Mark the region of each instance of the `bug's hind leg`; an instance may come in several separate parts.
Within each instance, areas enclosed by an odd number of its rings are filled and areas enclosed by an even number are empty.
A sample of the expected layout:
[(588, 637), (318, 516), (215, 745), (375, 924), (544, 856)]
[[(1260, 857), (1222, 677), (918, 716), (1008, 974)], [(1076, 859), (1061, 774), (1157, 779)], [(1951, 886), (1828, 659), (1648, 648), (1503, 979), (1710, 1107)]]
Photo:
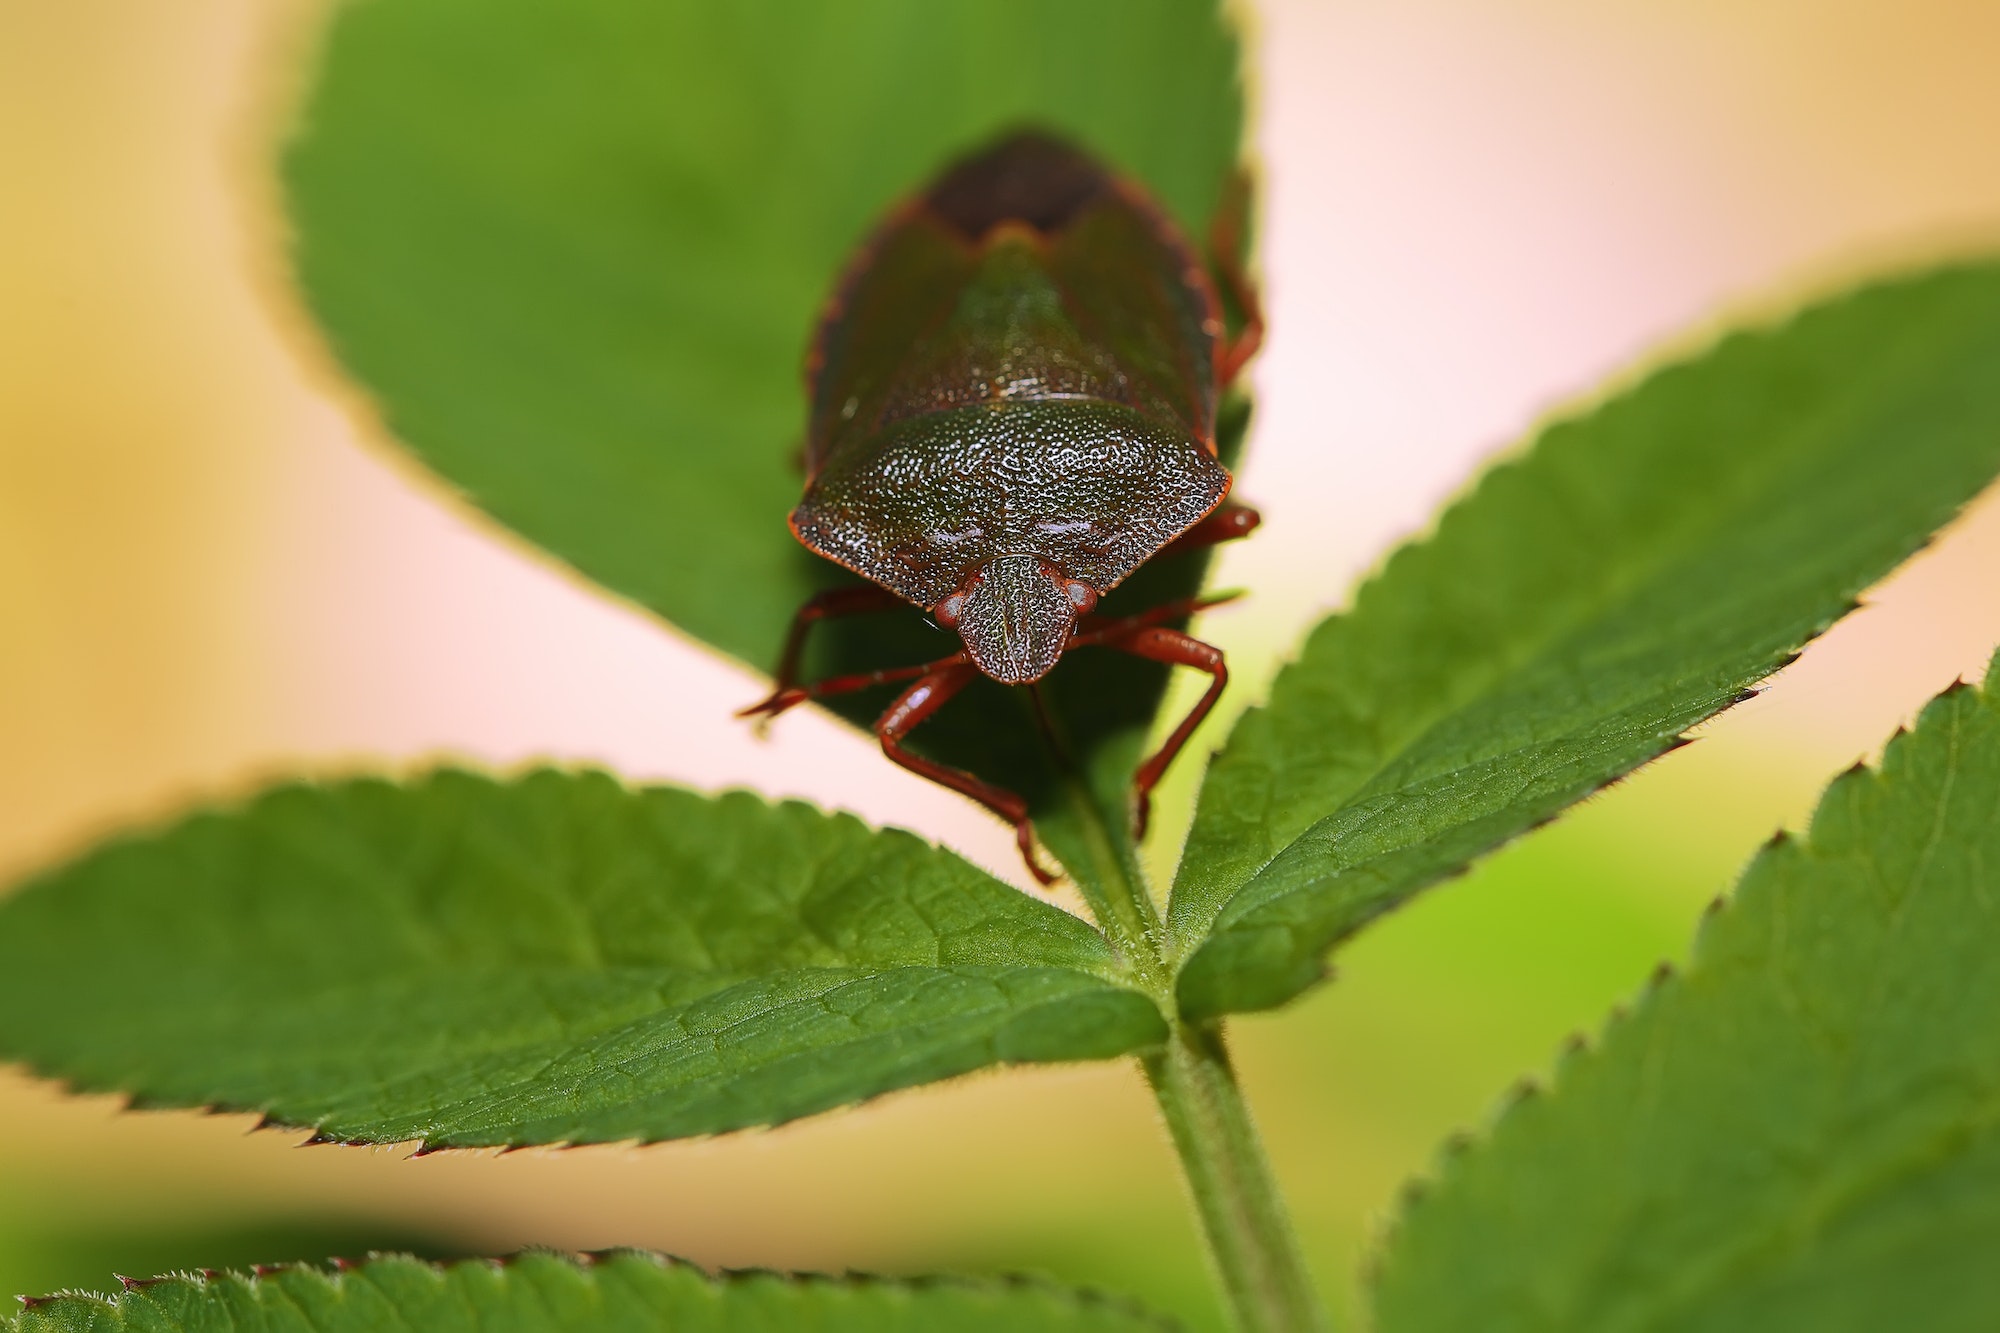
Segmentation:
[(1240, 170), (1230, 179), (1212, 222), (1209, 241), (1210, 258), (1223, 297), (1237, 325), (1235, 333), (1224, 338), (1217, 346), (1216, 373), (1218, 387), (1227, 388), (1261, 346), (1266, 329), (1260, 297), (1243, 260), (1244, 240), (1252, 192), (1250, 174)]
[(898, 765), (967, 796), (1014, 825), (1018, 847), (1028, 871), (1043, 887), (1054, 884), (1059, 876), (1044, 869), (1035, 858), (1032, 827), (1026, 801), (1017, 794), (987, 782), (964, 770), (956, 769), (904, 749), (901, 741), (980, 674), (964, 653), (931, 665), (923, 675), (890, 705), (873, 728), (885, 755)]
[(1205, 719), (1227, 686), (1228, 674), (1222, 651), (1175, 629), (1161, 625), (1140, 623), (1123, 627), (1113, 626), (1084, 640), (1153, 661), (1196, 668), (1211, 675), (1210, 687), (1157, 751), (1140, 765), (1134, 776), (1135, 837), (1143, 837), (1149, 820), (1151, 792), (1201, 722)]

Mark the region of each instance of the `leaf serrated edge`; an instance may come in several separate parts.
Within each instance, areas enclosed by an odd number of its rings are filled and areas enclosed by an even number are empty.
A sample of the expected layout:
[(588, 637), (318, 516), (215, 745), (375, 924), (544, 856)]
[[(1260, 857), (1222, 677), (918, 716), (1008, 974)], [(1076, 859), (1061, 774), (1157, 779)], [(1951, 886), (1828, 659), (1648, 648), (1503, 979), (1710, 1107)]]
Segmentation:
[[(305, 1134), (293, 1147), (398, 1148), (409, 1145), (408, 1161), (446, 1153), (485, 1153), (500, 1155), (525, 1151), (562, 1152), (591, 1148), (643, 1149), (670, 1144), (702, 1143), (773, 1131), (798, 1121), (870, 1105), (883, 1099), (919, 1091), (930, 1083), (904, 1084), (875, 1091), (819, 1109), (779, 1118), (766, 1118), (725, 1129), (675, 1136), (628, 1136), (604, 1139), (436, 1141), (426, 1137), (376, 1138), (329, 1133), (322, 1124), (288, 1121), (267, 1108), (214, 1101), (193, 1104), (126, 1092), (113, 1084), (100, 1085), (46, 1069), (30, 1060), (0, 1061), (0, 1069), (17, 1068), (53, 1088), (60, 1096), (77, 1098), (110, 1096), (120, 1101), (120, 1112), (192, 1113), (209, 1117), (256, 1116), (245, 1135), (268, 1131), (290, 1135)], [(932, 1082), (971, 1077), (986, 1071), (1101, 1062), (1158, 1048), (1154, 1046), (1139, 1046), (1118, 1056), (1074, 1058), (1054, 1061), (998, 1059), (965, 1073), (947, 1075)], [(1119, 984), (1113, 987), (1157, 1007), (1155, 998), (1132, 986)], [(1043, 1002), (1023, 1014), (1065, 1003), (1058, 999)]]
[[(1034, 903), (1062, 912), (1102, 939), (1096, 925), (1062, 905), (1008, 883), (943, 844), (896, 825), (876, 826), (850, 810), (825, 808), (795, 797), (778, 798), (741, 786), (707, 791), (674, 783), (634, 782), (601, 766), (529, 760), (514, 766), (489, 768), (455, 758), (396, 771), (359, 770), (287, 775), (248, 790), (212, 793), (95, 838), (17, 876), (0, 893), (0, 902), (43, 886), (100, 857), (152, 843), (205, 820), (239, 818), (282, 798), (305, 796), (325, 798), (363, 787), (383, 787), (411, 793), (444, 781), (464, 779), (493, 790), (514, 791), (541, 777), (605, 781), (634, 799), (661, 792), (712, 803), (737, 802), (788, 817), (809, 816), (837, 828), (844, 835), (878, 839), (932, 860), (945, 858)], [(379, 1138), (328, 1133), (323, 1123), (287, 1120), (266, 1105), (213, 1100), (192, 1103), (128, 1089), (115, 1076), (99, 1080), (32, 1059), (0, 1059), (0, 1069), (18, 1069), (67, 1097), (111, 1096), (119, 1100), (121, 1112), (174, 1111), (213, 1117), (257, 1116), (247, 1134), (266, 1130), (307, 1136), (294, 1147), (412, 1147), (411, 1159), (452, 1151), (562, 1150), (608, 1146), (646, 1147), (664, 1143), (706, 1140), (778, 1128), (793, 1121), (858, 1106), (924, 1085), (891, 1087), (835, 1106), (782, 1119), (766, 1119), (718, 1131), (678, 1137), (525, 1141), (434, 1142), (425, 1137)], [(1076, 972), (1156, 1003), (1113, 964), (1074, 967)], [(1011, 1068), (1027, 1062), (1001, 1060), (984, 1067)]]
[[(1893, 752), (1909, 741), (1913, 728), (1903, 723), (1892, 732), (1875, 763), (1862, 757), (1830, 779), (1807, 819), (1805, 835), (1777, 828), (1757, 849), (1727, 892), (1715, 896), (1701, 911), (1684, 969), (1661, 959), (1630, 1001), (1612, 1004), (1594, 1042), (1581, 1032), (1574, 1033), (1561, 1045), (1545, 1090), (1557, 1095), (1583, 1067), (1601, 1058), (1604, 1049), (1617, 1035), (1651, 1013), (1656, 1004), (1704, 964), (1714, 923), (1734, 906), (1744, 886), (1775, 858), (1809, 853), (1814, 849), (1812, 831), (1821, 816), (1858, 784), (1872, 786), (1881, 782)], [(1399, 1236), (1434, 1199), (1437, 1191), (1459, 1159), (1492, 1142), (1506, 1124), (1541, 1100), (1541, 1088), (1529, 1076), (1516, 1083), (1478, 1131), (1455, 1130), (1443, 1141), (1428, 1171), (1408, 1178), (1399, 1189), (1395, 1208), (1379, 1227), (1362, 1265), (1362, 1284), (1371, 1289), (1378, 1286), (1385, 1262)], [(1977, 685), (1960, 677), (1925, 703), (1919, 714), (1918, 726), (1929, 713), (1969, 690), (1990, 701), (2000, 697), (2000, 652), (1996, 652), (1983, 682)]]
[[(1174, 958), (1175, 994), (1181, 1016), (1188, 1021), (1211, 1021), (1233, 1013), (1250, 1013), (1277, 1009), (1336, 976), (1332, 955), (1343, 944), (1373, 922), (1407, 904), (1417, 894), (1467, 875), (1479, 862), (1529, 836), (1621, 784), (1658, 761), (1703, 739), (1695, 731), (1730, 709), (1761, 695), (1770, 676), (1800, 658), (1802, 650), (1791, 652), (1754, 686), (1745, 688), (1683, 730), (1668, 736), (1646, 757), (1630, 767), (1595, 782), (1588, 789), (1556, 809), (1536, 817), (1514, 833), (1442, 867), (1400, 897), (1374, 905), (1319, 949), (1315, 980), (1275, 1000), (1258, 1005), (1214, 1011), (1191, 1008), (1180, 1002), (1179, 983), (1183, 974), (1208, 943), (1224, 934), (1229, 927), (1216, 928), (1224, 913), (1220, 912), (1194, 946)], [(1282, 854), (1282, 848), (1259, 867), (1259, 872)], [(1289, 893), (1269, 901), (1280, 901)]]
[[(392, 1263), (416, 1266), (440, 1280), (467, 1269), (486, 1268), (503, 1274), (527, 1261), (555, 1260), (587, 1276), (604, 1264), (641, 1261), (663, 1270), (687, 1272), (712, 1289), (775, 1281), (789, 1287), (911, 1292), (956, 1291), (971, 1295), (1029, 1292), (1069, 1301), (1081, 1308), (1107, 1311), (1170, 1333), (1181, 1328), (1178, 1322), (1126, 1296), (1090, 1286), (1069, 1286), (1032, 1274), (1006, 1273), (980, 1278), (949, 1275), (897, 1277), (867, 1272), (823, 1273), (754, 1268), (710, 1270), (678, 1256), (636, 1248), (619, 1247), (599, 1250), (571, 1251), (531, 1248), (502, 1256), (433, 1261), (398, 1252), (372, 1252), (360, 1260), (338, 1256), (323, 1261), (256, 1264), (244, 1270), (190, 1269), (144, 1278), (115, 1275), (123, 1290), (114, 1294), (68, 1289), (45, 1295), (17, 1295), (23, 1314), (64, 1302), (77, 1302), (112, 1313), (156, 1288), (180, 1284), (199, 1290), (218, 1282), (235, 1280), (250, 1286), (295, 1274), (315, 1279), (337, 1290), (346, 1279), (363, 1275), (371, 1265)], [(0, 1329), (11, 1333), (17, 1326), (17, 1317), (0, 1314)]]
[(377, 768), (336, 766), (322, 771), (283, 771), (199, 791), (167, 808), (153, 809), (104, 829), (94, 829), (0, 880), (0, 902), (32, 889), (104, 854), (157, 840), (203, 819), (240, 817), (279, 797), (302, 794), (329, 796), (341, 790), (373, 785), (410, 792), (443, 780), (465, 779), (499, 790), (516, 790), (533, 779), (549, 776), (581, 781), (603, 780), (630, 797), (666, 792), (714, 803), (747, 802), (773, 813), (804, 812), (847, 830), (907, 842), (927, 855), (944, 855), (1036, 903), (1052, 906), (1089, 926), (1089, 920), (1044, 895), (1034, 894), (993, 874), (940, 841), (899, 825), (877, 824), (844, 807), (823, 807), (803, 798), (776, 796), (740, 785), (709, 789), (668, 781), (636, 781), (599, 764), (531, 758), (512, 764), (489, 765), (448, 753)]
[[(1421, 556), (1459, 512), (1475, 504), (1488, 488), (1527, 465), (1538, 451), (1594, 418), (1603, 408), (1660, 393), (1660, 386), (1742, 346), (1765, 345), (1804, 325), (1819, 323), (1876, 293), (1935, 285), (1958, 275), (1993, 270), (1991, 256), (1967, 255), (1889, 273), (1790, 308), (1767, 322), (1727, 329), (1688, 345), (1661, 348), (1662, 359), (1641, 359), (1629, 378), (1616, 378), (1587, 395), (1553, 409), (1512, 445), (1501, 450), (1439, 509), (1429, 525), (1395, 547), (1358, 579), (1346, 606), (1312, 625), (1289, 656), (1281, 657), (1264, 698), (1244, 710), (1221, 746), (1210, 754), (1208, 772), (1226, 763), (1239, 730), (1255, 716), (1265, 716), (1289, 672), (1311, 653), (1321, 636), (1359, 612), (1363, 601), (1383, 585), (1397, 564)], [(1693, 739), (1688, 733), (1762, 693), (1766, 683), (1839, 622), (1867, 605), (1866, 591), (1933, 545), (1972, 503), (1969, 496), (1906, 550), (1887, 571), (1849, 594), (1831, 614), (1814, 622), (1791, 649), (1754, 675), (1744, 688), (1692, 722), (1664, 748), (1604, 782), (1550, 816), (1421, 883), (1400, 899), (1368, 914), (1323, 948), (1322, 957), (1377, 917), (1425, 889), (1463, 873), (1470, 864)], [(1177, 993), (1180, 976), (1214, 938), (1231, 902), (1293, 843), (1273, 850), (1246, 873), (1187, 939), (1176, 938), (1172, 960)], [(1183, 1007), (1183, 1016), (1195, 1020), (1277, 1007), (1312, 987), (1309, 983), (1274, 1001), (1216, 1012)], [(1990, 676), (2000, 681), (2000, 663)], [(1167, 920), (1173, 925), (1171, 896)]]
[[(1439, 869), (1399, 897), (1374, 905), (1320, 948), (1317, 979), (1277, 999), (1256, 1005), (1213, 1012), (1181, 1006), (1181, 1016), (1192, 1021), (1212, 1020), (1230, 1013), (1263, 1011), (1283, 1006), (1334, 975), (1331, 956), (1342, 944), (1381, 917), (1406, 904), (1418, 894), (1468, 874), (1477, 863), (1544, 828), (1668, 756), (1703, 739), (1699, 731), (1727, 712), (1764, 694), (1775, 676), (1802, 658), (1804, 650), (1863, 603), (1856, 598), (1832, 618), (1816, 624), (1802, 644), (1783, 654), (1749, 683), (1675, 733), (1658, 742), (1653, 751), (1630, 766), (1598, 780), (1580, 794), (1497, 841)], [(1177, 997), (1179, 979), (1208, 943), (1226, 933), (1227, 901), (1192, 947), (1178, 946), (1173, 962)], [(1262, 861), (1238, 888), (1245, 887), (1289, 849), (1290, 843)], [(1259, 906), (1267, 906), (1310, 888), (1303, 884)], [(1322, 622), (1322, 626), (1349, 613), (1340, 612)], [(1249, 711), (1263, 711), (1263, 704)]]

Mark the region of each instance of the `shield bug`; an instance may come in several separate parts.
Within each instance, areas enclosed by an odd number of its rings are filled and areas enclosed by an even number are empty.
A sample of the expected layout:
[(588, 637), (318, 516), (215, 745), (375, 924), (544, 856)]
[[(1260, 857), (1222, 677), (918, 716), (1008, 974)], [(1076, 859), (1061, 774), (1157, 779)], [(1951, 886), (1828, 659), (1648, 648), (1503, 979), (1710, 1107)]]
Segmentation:
[[(1014, 792), (906, 749), (904, 739), (979, 674), (1031, 688), (1071, 649), (1094, 645), (1209, 673), (1209, 690), (1134, 778), (1137, 825), (1143, 833), (1150, 791), (1227, 684), (1223, 654), (1172, 625), (1199, 604), (1187, 599), (1114, 620), (1091, 615), (1100, 597), (1153, 557), (1246, 535), (1258, 522), (1255, 511), (1227, 501), (1232, 478), (1216, 455), (1217, 400), (1261, 341), (1262, 319), (1237, 259), (1242, 183), (1222, 210), (1211, 248), (1217, 277), (1242, 319), (1232, 336), (1211, 270), (1147, 193), (1069, 143), (1039, 132), (1017, 133), (950, 167), (927, 191), (890, 213), (847, 267), (823, 315), (805, 369), (810, 402), (804, 495), (789, 520), (805, 547), (871, 581), (813, 596), (797, 612), (777, 667), (775, 691), (743, 715), (772, 716), (806, 699), (910, 681), (873, 727), (887, 757), (966, 795), (1013, 823), (1027, 868), (1044, 884), (1054, 880), (1035, 860), (1027, 802)], [(959, 635), (963, 650), (934, 662), (798, 683), (804, 636), (817, 620), (914, 605)]]

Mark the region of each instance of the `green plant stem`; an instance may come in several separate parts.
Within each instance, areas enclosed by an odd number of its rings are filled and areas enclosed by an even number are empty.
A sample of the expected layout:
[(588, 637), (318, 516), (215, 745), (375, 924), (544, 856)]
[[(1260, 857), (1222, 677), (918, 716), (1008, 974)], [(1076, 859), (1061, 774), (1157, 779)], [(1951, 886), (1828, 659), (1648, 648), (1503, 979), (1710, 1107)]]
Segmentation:
[(1092, 864), (1076, 876), (1102, 928), (1133, 964), (1135, 977), (1150, 990), (1168, 1018), (1173, 1036), (1163, 1048), (1140, 1059), (1164, 1116), (1198, 1214), (1211, 1261), (1235, 1327), (1245, 1333), (1308, 1333), (1331, 1326), (1308, 1277), (1290, 1220), (1227, 1056), (1220, 1023), (1193, 1025), (1178, 1018), (1160, 918), (1137, 867), (1105, 825), (1103, 813), (1076, 782), (1070, 795)]
[(1068, 799), (1081, 845), (1089, 860), (1087, 867), (1068, 866), (1099, 927), (1132, 968), (1133, 976), (1164, 1006), (1171, 1006), (1172, 976), (1165, 959), (1165, 933), (1161, 918), (1125, 845), (1107, 827), (1105, 814), (1073, 772), (1068, 779)]
[(1237, 1327), (1247, 1333), (1302, 1333), (1329, 1328), (1329, 1321), (1310, 1282), (1292, 1226), (1231, 1067), (1219, 1026), (1176, 1023), (1168, 1046), (1141, 1059), (1165, 1117), (1202, 1224), (1209, 1251)]

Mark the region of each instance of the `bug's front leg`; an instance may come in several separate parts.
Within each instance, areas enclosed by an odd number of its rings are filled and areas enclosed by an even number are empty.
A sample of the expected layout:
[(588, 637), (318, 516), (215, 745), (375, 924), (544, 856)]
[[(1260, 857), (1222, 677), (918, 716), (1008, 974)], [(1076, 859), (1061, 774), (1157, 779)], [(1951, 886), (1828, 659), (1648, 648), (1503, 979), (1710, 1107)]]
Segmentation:
[(778, 690), (758, 704), (738, 712), (737, 717), (758, 717), (767, 720), (803, 702), (900, 682), (921, 676), (935, 669), (938, 663), (927, 663), (826, 678), (809, 684), (787, 686)]
[(885, 755), (897, 764), (975, 800), (1015, 826), (1017, 844), (1029, 873), (1043, 886), (1053, 885), (1059, 876), (1044, 869), (1035, 859), (1032, 828), (1026, 801), (1017, 794), (987, 782), (972, 774), (903, 749), (902, 740), (980, 674), (964, 653), (935, 664), (889, 706), (873, 728)]
[[(760, 702), (738, 712), (737, 717), (772, 717), (806, 698), (818, 695), (797, 689), (798, 670), (807, 636), (813, 624), (823, 620), (853, 615), (880, 612), (906, 607), (908, 603), (886, 589), (873, 585), (827, 589), (807, 599), (795, 614), (776, 668), (772, 693)], [(834, 688), (820, 693), (844, 692)]]
[(1164, 664), (1188, 666), (1207, 672), (1212, 677), (1210, 687), (1154, 755), (1142, 763), (1134, 775), (1135, 838), (1143, 838), (1149, 820), (1151, 792), (1196, 729), (1212, 709), (1227, 685), (1228, 675), (1223, 652), (1174, 628), (1140, 623), (1122, 627), (1113, 626), (1083, 639), (1080, 635), (1078, 643), (1093, 643)]

